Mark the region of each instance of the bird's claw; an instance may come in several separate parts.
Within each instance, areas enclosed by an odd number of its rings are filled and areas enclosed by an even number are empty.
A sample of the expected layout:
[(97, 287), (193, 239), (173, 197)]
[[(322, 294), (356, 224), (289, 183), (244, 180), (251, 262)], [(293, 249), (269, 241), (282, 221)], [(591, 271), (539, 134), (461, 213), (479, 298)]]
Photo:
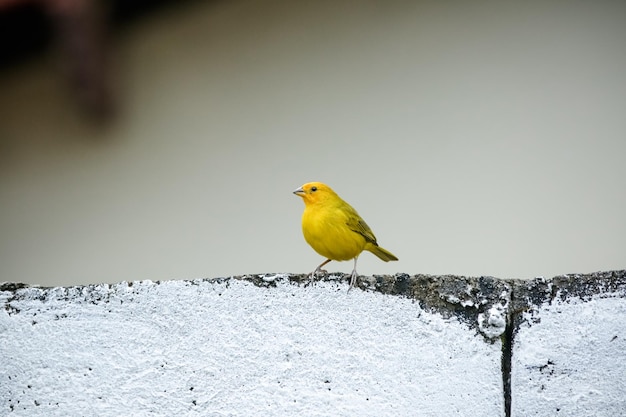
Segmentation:
[(318, 268), (311, 273), (311, 277), (317, 277), (318, 274), (325, 275), (329, 274), (328, 273), (326, 270)]
[(319, 268), (317, 268), (317, 269), (310, 273), (309, 276), (309, 281), (305, 284), (305, 288), (306, 287), (311, 284), (316, 282), (318, 276), (323, 276), (327, 274), (327, 271)]

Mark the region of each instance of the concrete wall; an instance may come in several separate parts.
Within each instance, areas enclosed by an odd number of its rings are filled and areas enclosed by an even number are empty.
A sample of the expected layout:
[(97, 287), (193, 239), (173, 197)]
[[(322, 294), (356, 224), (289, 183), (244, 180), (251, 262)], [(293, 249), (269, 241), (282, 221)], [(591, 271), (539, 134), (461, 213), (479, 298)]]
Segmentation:
[(190, 281), (128, 282), (77, 287), (39, 288), (3, 283), (0, 294), (0, 408), (2, 415), (338, 415), (581, 416), (614, 416), (626, 413), (626, 270), (583, 275), (569, 275), (526, 281), (479, 277), (407, 275), (360, 277), (360, 289), (347, 292), (346, 275), (332, 274), (310, 285), (304, 275), (270, 274)]

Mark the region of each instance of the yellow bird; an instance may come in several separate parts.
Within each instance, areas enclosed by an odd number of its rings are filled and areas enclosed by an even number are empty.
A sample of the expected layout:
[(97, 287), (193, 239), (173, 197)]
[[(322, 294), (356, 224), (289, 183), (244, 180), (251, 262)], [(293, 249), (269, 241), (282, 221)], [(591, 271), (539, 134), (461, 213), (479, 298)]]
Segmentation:
[(310, 182), (297, 189), (293, 193), (301, 197), (305, 203), (305, 207), (302, 218), (302, 229), (305, 240), (315, 251), (327, 259), (311, 273), (311, 278), (321, 271), (322, 267), (332, 260), (343, 261), (354, 259), (354, 268), (351, 275), (350, 287), (355, 286), (357, 275), (356, 267), (358, 257), (363, 250), (368, 250), (385, 262), (399, 260), (393, 254), (378, 245), (375, 236), (370, 228), (353, 207), (343, 200), (327, 185), (317, 182)]

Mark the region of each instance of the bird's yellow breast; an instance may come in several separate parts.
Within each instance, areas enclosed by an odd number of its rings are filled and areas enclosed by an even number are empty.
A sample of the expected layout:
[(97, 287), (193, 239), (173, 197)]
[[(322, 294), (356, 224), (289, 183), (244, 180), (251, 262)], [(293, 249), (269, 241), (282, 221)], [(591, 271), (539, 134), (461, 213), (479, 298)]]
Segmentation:
[(364, 237), (350, 229), (347, 224), (347, 213), (340, 206), (311, 204), (306, 206), (302, 218), (302, 228), (304, 237), (308, 244), (318, 253), (326, 258), (338, 261), (343, 261), (352, 259), (359, 255), (365, 248), (366, 242)]

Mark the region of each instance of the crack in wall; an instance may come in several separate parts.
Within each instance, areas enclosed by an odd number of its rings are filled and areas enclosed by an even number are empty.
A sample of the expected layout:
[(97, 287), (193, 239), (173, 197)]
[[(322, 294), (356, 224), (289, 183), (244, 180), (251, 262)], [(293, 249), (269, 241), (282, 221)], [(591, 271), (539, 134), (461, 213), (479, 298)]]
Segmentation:
[[(503, 385), (504, 407), (504, 413), (505, 417), (511, 417), (512, 403), (512, 391), (511, 383), (512, 361), (512, 355), (514, 339), (514, 313), (510, 310), (506, 317), (506, 325), (505, 330), (502, 336), (502, 349), (501, 368)], [(510, 294), (512, 301), (514, 298), (513, 288)]]

